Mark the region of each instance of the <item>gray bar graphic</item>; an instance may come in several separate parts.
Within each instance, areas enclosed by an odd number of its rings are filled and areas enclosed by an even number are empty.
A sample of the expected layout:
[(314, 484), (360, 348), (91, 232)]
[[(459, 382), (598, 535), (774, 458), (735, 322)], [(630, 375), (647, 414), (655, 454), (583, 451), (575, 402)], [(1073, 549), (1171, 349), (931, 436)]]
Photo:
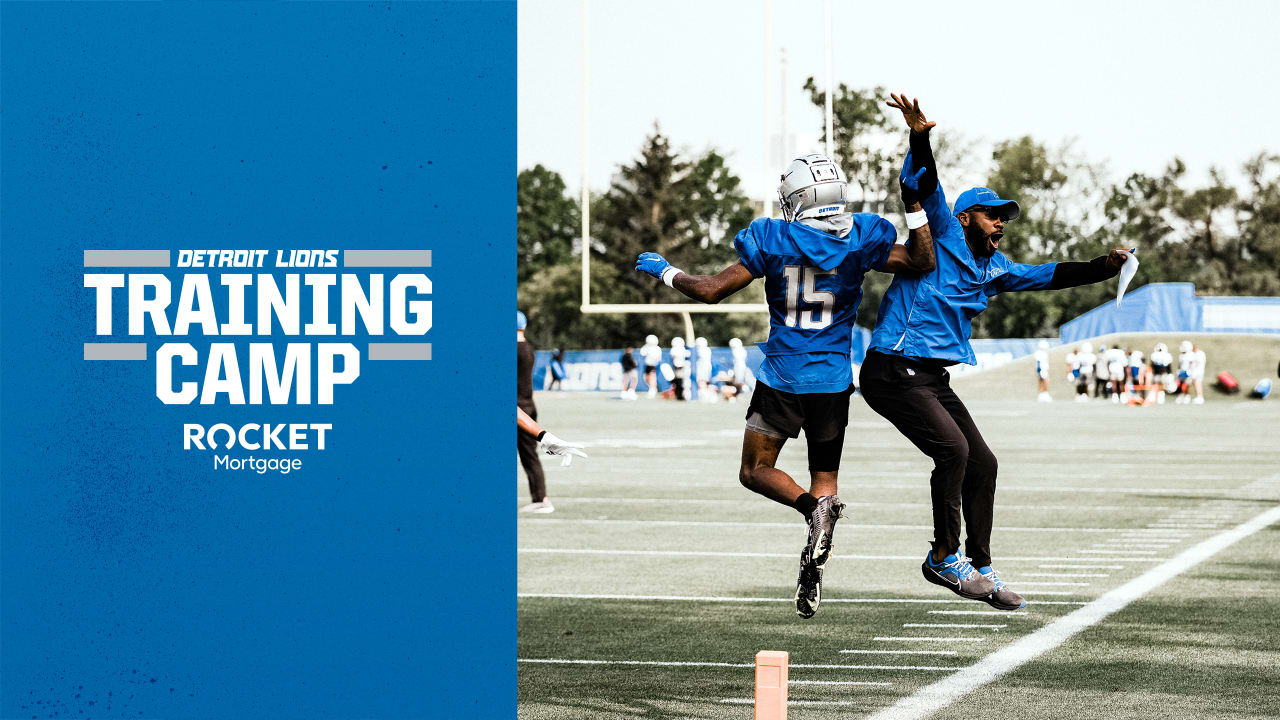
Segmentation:
[(83, 343), (83, 360), (147, 360), (147, 343)]
[(84, 258), (83, 263), (85, 267), (170, 267), (170, 250), (84, 250)]
[(431, 250), (343, 250), (343, 266), (348, 267), (431, 267)]
[(432, 343), (369, 343), (368, 348), (368, 360), (430, 360), (432, 353)]

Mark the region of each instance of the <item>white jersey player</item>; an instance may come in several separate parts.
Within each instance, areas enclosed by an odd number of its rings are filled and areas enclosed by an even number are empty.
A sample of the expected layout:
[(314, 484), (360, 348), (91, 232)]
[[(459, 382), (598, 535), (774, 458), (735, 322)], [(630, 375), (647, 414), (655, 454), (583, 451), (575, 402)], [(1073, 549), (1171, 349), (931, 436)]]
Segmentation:
[(1075, 386), (1079, 372), (1079, 354), (1078, 349), (1072, 348), (1065, 357), (1065, 379), (1068, 385)]
[(1147, 399), (1150, 403), (1153, 399), (1156, 404), (1164, 404), (1168, 387), (1173, 378), (1172, 368), (1173, 358), (1167, 347), (1164, 343), (1157, 343), (1149, 359), (1151, 371), (1151, 387), (1148, 392)]
[(658, 339), (655, 335), (647, 335), (644, 346), (639, 350), (644, 363), (644, 378), (648, 388), (648, 398), (655, 398), (657, 394), (657, 370), (662, 358), (662, 351)]
[(1093, 352), (1092, 343), (1087, 341), (1082, 343), (1077, 353), (1076, 402), (1086, 402), (1090, 399), (1089, 388), (1092, 380), (1097, 357)]
[(703, 402), (713, 402), (718, 398), (712, 390), (711, 382), (712, 370), (711, 350), (705, 337), (699, 337), (695, 339), (696, 361), (696, 375), (699, 392), (698, 399)]
[(1186, 395), (1187, 399), (1183, 402), (1190, 402), (1194, 404), (1203, 404), (1203, 382), (1207, 361), (1204, 351), (1200, 350), (1198, 346), (1188, 341), (1183, 341), (1182, 346), (1183, 351), (1182, 355), (1183, 363), (1187, 377), (1188, 390), (1194, 390), (1194, 398), (1189, 391)]
[(1095, 388), (1094, 393), (1094, 398), (1109, 397), (1111, 393), (1110, 386), (1110, 376), (1108, 368), (1108, 362), (1106, 356), (1108, 349), (1105, 345), (1101, 345), (1096, 354), (1094, 373)]
[(1110, 397), (1113, 403), (1120, 403), (1124, 401), (1125, 380), (1126, 376), (1127, 356), (1124, 350), (1117, 346), (1107, 350), (1104, 356), (1107, 364), (1111, 393)]
[(1049, 360), (1048, 351), (1049, 345), (1047, 341), (1041, 340), (1034, 355), (1038, 387), (1038, 391), (1037, 400), (1041, 402), (1051, 402), (1052, 398), (1048, 391), (1049, 371)]
[(688, 385), (690, 378), (690, 366), (689, 359), (692, 353), (685, 345), (684, 339), (680, 337), (674, 337), (671, 342), (670, 357), (674, 375), (672, 382), (675, 399), (680, 401), (687, 400)]

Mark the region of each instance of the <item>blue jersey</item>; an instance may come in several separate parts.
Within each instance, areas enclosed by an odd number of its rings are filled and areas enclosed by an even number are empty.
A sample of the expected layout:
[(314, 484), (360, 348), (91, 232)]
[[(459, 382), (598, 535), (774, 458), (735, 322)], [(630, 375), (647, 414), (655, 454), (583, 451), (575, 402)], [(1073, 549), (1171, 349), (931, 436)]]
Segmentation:
[(845, 238), (795, 222), (761, 218), (737, 234), (734, 244), (743, 263), (754, 277), (763, 277), (770, 314), (770, 332), (768, 342), (758, 343), (766, 357), (758, 375), (759, 380), (772, 388), (797, 394), (845, 391), (853, 383), (849, 359), (853, 327), (862, 293), (862, 282), (867, 269), (883, 270), (897, 235), (892, 223), (872, 213), (853, 214), (853, 227)]
[(1057, 263), (1034, 265), (1014, 263), (997, 250), (990, 258), (975, 257), (965, 240), (963, 228), (949, 210), (941, 184), (933, 194), (922, 201), (934, 240), (936, 255), (936, 268), (926, 275), (896, 275), (883, 298), (870, 349), (899, 356), (976, 364), (976, 358), (970, 345), (972, 319), (987, 308), (989, 297), (1002, 292), (1049, 289)]

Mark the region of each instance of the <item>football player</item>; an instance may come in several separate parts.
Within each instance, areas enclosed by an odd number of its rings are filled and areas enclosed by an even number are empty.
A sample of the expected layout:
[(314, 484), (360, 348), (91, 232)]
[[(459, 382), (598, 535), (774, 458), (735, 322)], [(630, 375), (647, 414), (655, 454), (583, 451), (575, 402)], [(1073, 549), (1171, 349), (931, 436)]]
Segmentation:
[[(739, 479), (746, 488), (801, 512), (809, 524), (808, 538), (802, 553), (795, 600), (796, 613), (805, 618), (812, 617), (820, 604), (822, 571), (831, 554), (833, 529), (843, 507), (837, 495), (837, 478), (853, 382), (851, 364), (852, 330), (861, 296), (864, 275), (868, 270), (918, 274), (934, 268), (933, 244), (919, 200), (933, 191), (936, 175), (923, 170), (902, 178), (901, 189), (910, 236), (906, 244), (898, 244), (895, 225), (878, 215), (846, 211), (847, 181), (844, 171), (828, 157), (815, 153), (794, 159), (783, 172), (778, 192), (783, 219), (759, 218), (735, 235), (734, 245), (740, 259), (716, 275), (688, 275), (654, 252), (640, 254), (636, 267), (693, 299), (714, 304), (763, 277), (770, 315), (769, 341), (759, 344), (765, 356), (747, 412)], [(774, 465), (786, 440), (797, 437), (803, 429), (807, 441), (810, 484), (807, 490)], [(921, 129), (933, 126), (903, 98), (899, 110), (910, 112)]]
[(1035, 359), (1038, 390), (1037, 400), (1040, 402), (1052, 402), (1052, 397), (1049, 392), (1048, 386), (1049, 380), (1049, 353), (1048, 355), (1049, 343), (1045, 340), (1040, 340), (1038, 344), (1037, 351), (1033, 354)]
[[(950, 210), (941, 184), (935, 182), (933, 192), (922, 198), (936, 246), (936, 268), (924, 275), (896, 275), (883, 297), (878, 320), (861, 373), (861, 390), (870, 407), (888, 420), (935, 463), (930, 480), (934, 536), (921, 568), (925, 579), (966, 598), (984, 601), (999, 610), (1016, 610), (1026, 603), (1002, 581), (992, 565), (990, 544), (998, 463), (966, 408), (950, 386), (946, 367), (957, 363), (977, 364), (970, 342), (972, 318), (986, 309), (989, 297), (1003, 292), (1068, 288), (1115, 278), (1128, 255), (1119, 249), (1089, 262), (1054, 262), (1038, 265), (1014, 263), (999, 251), (1006, 224), (1020, 216), (1020, 206), (987, 188), (973, 188), (961, 193)], [(912, 130), (904, 177), (921, 168), (935, 169), (929, 134), (908, 116)], [(967, 529), (966, 554), (959, 549), (962, 518)]]
[(658, 338), (654, 335), (647, 335), (644, 346), (639, 350), (644, 362), (644, 379), (648, 388), (648, 396), (651, 400), (658, 395), (657, 380), (657, 369), (662, 357), (662, 352)]

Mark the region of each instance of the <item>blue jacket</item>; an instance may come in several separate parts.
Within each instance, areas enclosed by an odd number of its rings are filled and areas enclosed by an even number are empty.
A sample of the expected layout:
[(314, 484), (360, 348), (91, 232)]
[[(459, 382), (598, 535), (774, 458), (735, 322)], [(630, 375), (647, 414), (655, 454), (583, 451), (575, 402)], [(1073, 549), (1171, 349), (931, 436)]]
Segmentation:
[(972, 319), (987, 308), (989, 297), (1002, 292), (1049, 289), (1057, 263), (1034, 265), (1014, 263), (997, 250), (990, 258), (976, 258), (966, 243), (962, 226), (949, 209), (940, 183), (934, 194), (922, 201), (935, 243), (936, 268), (926, 275), (896, 275), (881, 302), (878, 320), (869, 349), (893, 355), (975, 365), (976, 358), (970, 345)]

